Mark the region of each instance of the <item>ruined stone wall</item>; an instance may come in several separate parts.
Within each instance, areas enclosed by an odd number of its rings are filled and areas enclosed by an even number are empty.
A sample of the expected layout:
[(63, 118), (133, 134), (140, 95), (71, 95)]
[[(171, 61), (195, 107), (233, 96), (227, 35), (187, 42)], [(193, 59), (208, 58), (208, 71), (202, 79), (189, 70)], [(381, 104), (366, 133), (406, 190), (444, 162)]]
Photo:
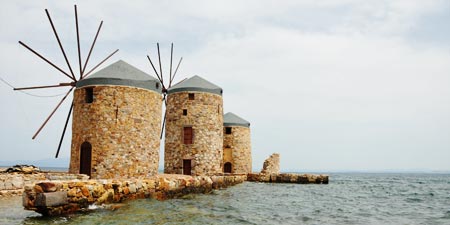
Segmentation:
[(85, 87), (76, 89), (74, 93), (74, 101), (71, 150), (70, 173), (80, 173), (80, 149), (83, 142), (88, 141), (92, 146), (92, 155), (91, 178), (115, 178), (144, 177), (153, 175), (157, 173), (159, 159), (161, 119), (161, 95), (155, 92), (139, 88), (123, 86), (108, 86), (95, 86), (93, 90), (94, 100), (91, 104), (85, 102)]
[(262, 168), (261, 173), (266, 174), (279, 174), (280, 172), (280, 155), (277, 153), (273, 153), (270, 157), (266, 159), (263, 165), (263, 170)]
[[(168, 95), (167, 102), (165, 137), (165, 146), (164, 173), (183, 174), (183, 159), (191, 159), (191, 171), (192, 175), (202, 175), (222, 173), (223, 145), (223, 103), (222, 96), (210, 93), (200, 92), (178, 92)], [(193, 129), (193, 144), (184, 144), (183, 133), (183, 128), (190, 125)], [(195, 93), (195, 100), (189, 100), (187, 93)], [(183, 115), (183, 109), (187, 110), (187, 115)]]
[[(231, 134), (226, 134), (226, 127), (223, 128), (224, 138), (224, 160), (223, 162), (224, 164), (228, 162), (232, 163), (232, 173), (251, 173), (252, 171), (251, 141), (250, 128), (246, 127), (238, 126), (229, 126), (232, 130)], [(229, 148), (231, 151), (231, 157), (227, 152)]]

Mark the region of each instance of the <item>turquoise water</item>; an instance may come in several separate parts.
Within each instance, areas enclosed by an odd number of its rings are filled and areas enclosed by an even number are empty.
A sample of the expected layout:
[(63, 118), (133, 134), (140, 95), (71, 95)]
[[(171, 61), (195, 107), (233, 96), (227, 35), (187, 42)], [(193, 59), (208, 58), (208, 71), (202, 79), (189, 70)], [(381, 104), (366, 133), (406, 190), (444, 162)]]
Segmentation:
[(187, 196), (182, 199), (174, 199), (160, 202), (152, 199), (137, 200), (128, 202), (115, 211), (100, 208), (87, 212), (64, 217), (44, 218), (35, 213), (26, 211), (21, 208), (20, 197), (0, 200), (0, 224), (450, 224), (450, 175), (442, 174), (331, 174), (329, 185), (274, 184), (256, 183), (247, 182), (224, 190), (217, 190), (212, 194)]

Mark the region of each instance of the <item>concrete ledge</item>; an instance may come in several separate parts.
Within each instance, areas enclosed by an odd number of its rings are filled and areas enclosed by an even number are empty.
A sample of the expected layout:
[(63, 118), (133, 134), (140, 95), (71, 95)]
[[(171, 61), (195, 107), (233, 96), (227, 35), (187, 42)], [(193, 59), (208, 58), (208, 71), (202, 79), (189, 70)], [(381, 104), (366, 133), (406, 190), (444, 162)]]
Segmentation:
[(61, 191), (57, 192), (43, 193), (38, 193), (35, 200), (34, 205), (37, 207), (50, 207), (59, 206), (63, 205), (68, 204), (67, 193), (66, 191)]

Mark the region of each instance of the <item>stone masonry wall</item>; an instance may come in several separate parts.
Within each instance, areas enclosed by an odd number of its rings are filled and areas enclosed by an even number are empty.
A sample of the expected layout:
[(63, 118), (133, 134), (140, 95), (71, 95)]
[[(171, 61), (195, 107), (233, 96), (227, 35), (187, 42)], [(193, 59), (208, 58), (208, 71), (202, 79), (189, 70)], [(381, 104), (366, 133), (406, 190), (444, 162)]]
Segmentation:
[(139, 88), (123, 86), (95, 86), (93, 90), (95, 100), (91, 103), (85, 103), (85, 88), (77, 88), (74, 93), (74, 103), (72, 133), (71, 158), (69, 173), (80, 173), (80, 148), (83, 142), (88, 141), (92, 146), (91, 178), (115, 178), (144, 177), (153, 175), (157, 173), (159, 160), (161, 119), (161, 106), (162, 102), (161, 95), (155, 92)]
[(246, 127), (238, 126), (230, 126), (232, 130), (231, 134), (225, 134), (226, 127), (224, 127), (224, 145), (224, 164), (228, 162), (232, 163), (232, 173), (251, 173), (252, 171), (251, 141), (250, 128)]
[[(191, 171), (192, 175), (204, 175), (222, 173), (223, 145), (223, 103), (222, 96), (214, 94), (202, 92), (177, 92), (168, 95), (167, 102), (165, 137), (165, 153), (164, 172), (174, 174), (183, 174), (183, 159), (191, 159)], [(193, 144), (184, 144), (183, 140), (183, 129), (187, 126), (192, 126), (193, 130)], [(195, 100), (189, 100), (188, 98), (188, 93), (195, 93)], [(183, 109), (187, 109), (187, 115), (183, 115)]]
[(279, 174), (280, 172), (280, 157), (278, 153), (273, 153), (270, 157), (266, 159), (263, 165), (263, 169), (261, 171), (262, 174)]

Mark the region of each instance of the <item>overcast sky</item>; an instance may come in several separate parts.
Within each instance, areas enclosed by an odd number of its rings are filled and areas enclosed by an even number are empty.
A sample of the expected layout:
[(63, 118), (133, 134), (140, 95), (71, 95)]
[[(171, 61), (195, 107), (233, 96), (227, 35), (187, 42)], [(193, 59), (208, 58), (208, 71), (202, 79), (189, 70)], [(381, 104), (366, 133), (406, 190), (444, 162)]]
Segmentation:
[[(162, 59), (167, 71), (170, 42), (175, 43), (175, 58), (185, 57), (175, 80), (198, 75), (224, 88), (224, 112), (230, 111), (251, 122), (253, 169), (259, 171), (265, 158), (274, 152), (280, 153), (282, 171), (388, 170), (450, 170), (450, 1), (427, 0), (319, 1), (311, 0), (277, 1), (125, 1), (77, 1), (80, 24), (82, 53), (85, 58), (100, 21), (105, 21), (89, 64), (90, 68), (115, 49), (121, 50), (103, 66), (121, 59), (154, 76), (146, 57), (149, 53), (155, 58), (156, 42), (160, 42), (164, 54)], [(0, 8), (0, 77), (16, 87), (54, 84), (70, 80), (17, 43), (21, 40), (66, 70), (68, 70), (44, 11), (48, 9), (74, 69), (77, 70), (76, 39), (72, 1), (2, 1)], [(54, 157), (71, 99), (67, 100), (36, 139), (30, 140), (33, 134), (62, 97), (35, 97), (14, 91), (4, 83), (0, 83), (0, 144), (0, 160), (34, 160)], [(58, 95), (65, 92), (68, 88), (28, 91), (34, 95)], [(60, 157), (69, 158), (71, 133), (69, 128)]]

